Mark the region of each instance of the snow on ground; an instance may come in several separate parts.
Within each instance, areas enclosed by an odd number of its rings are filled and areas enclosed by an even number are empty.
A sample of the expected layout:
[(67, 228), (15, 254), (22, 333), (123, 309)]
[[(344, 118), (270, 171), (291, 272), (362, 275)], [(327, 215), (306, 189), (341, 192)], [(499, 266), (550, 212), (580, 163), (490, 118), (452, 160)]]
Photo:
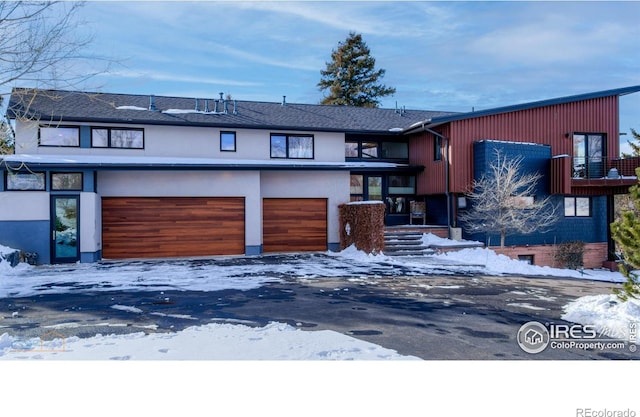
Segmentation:
[[(475, 247), (456, 250), (430, 256), (392, 257), (383, 254), (373, 255), (359, 251), (352, 246), (338, 253), (312, 254), (279, 257), (275, 256), (228, 258), (204, 260), (106, 262), (91, 264), (32, 266), (24, 264), (12, 269), (4, 262), (0, 262), (0, 297), (26, 297), (40, 294), (111, 291), (152, 291), (175, 290), (210, 291), (229, 289), (247, 290), (261, 286), (268, 282), (299, 278), (336, 277), (371, 279), (382, 276), (425, 275), (440, 273), (470, 272), (491, 275), (516, 275), (558, 277), (613, 282), (624, 282), (623, 274), (602, 269), (581, 271), (535, 266), (497, 254), (490, 249)], [(65, 352), (43, 352), (31, 354), (16, 352), (15, 346), (21, 343), (32, 344), (42, 341), (18, 341), (5, 334), (0, 340), (0, 358), (103, 359), (115, 358), (148, 359), (207, 359), (202, 351), (192, 347), (194, 338), (201, 337), (208, 348), (214, 346), (223, 350), (211, 349), (210, 357), (244, 359), (406, 359), (401, 355), (338, 333), (302, 331), (280, 323), (273, 323), (263, 328), (253, 328), (242, 325), (216, 324), (190, 328), (178, 333), (146, 336), (142, 335), (96, 336), (90, 339), (67, 339)], [(563, 319), (583, 324), (596, 324), (600, 330), (612, 335), (628, 335), (629, 322), (640, 322), (640, 305), (635, 301), (619, 302), (610, 293), (599, 296), (583, 297), (566, 306)], [(470, 242), (457, 242), (425, 233), (422, 244), (450, 248), (459, 245), (469, 246)], [(138, 313), (137, 308), (115, 304), (111, 308)], [(0, 252), (11, 251), (8, 247), (0, 246)], [(223, 349), (230, 344), (236, 347), (229, 351)]]
[(0, 338), (0, 358), (4, 359), (93, 360), (281, 360), (420, 360), (416, 357), (400, 355), (395, 351), (329, 330), (304, 332), (286, 324), (273, 322), (263, 327), (257, 328), (241, 325), (213, 323), (201, 326), (196, 326), (174, 333), (158, 333), (147, 335), (140, 333), (121, 335), (99, 335), (89, 338), (81, 339), (77, 337), (63, 338), (54, 338), (56, 332), (51, 332), (51, 340), (36, 338), (28, 340), (20, 340), (5, 333)]

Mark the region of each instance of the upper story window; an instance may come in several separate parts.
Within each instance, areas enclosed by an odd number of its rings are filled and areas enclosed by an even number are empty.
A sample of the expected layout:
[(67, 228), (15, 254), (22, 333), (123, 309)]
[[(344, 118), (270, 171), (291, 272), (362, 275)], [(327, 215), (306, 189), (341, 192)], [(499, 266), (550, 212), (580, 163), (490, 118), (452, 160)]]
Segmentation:
[(92, 147), (101, 148), (116, 148), (139, 149), (144, 149), (144, 129), (117, 128), (103, 127), (95, 127), (91, 129), (91, 141)]
[(314, 159), (314, 137), (311, 135), (299, 135), (277, 134), (271, 134), (271, 158), (309, 159)]
[(376, 159), (399, 160), (408, 160), (409, 156), (409, 147), (407, 142), (403, 142), (371, 141), (367, 140), (363, 141), (347, 140), (345, 143), (345, 158), (358, 159)]
[(228, 131), (220, 131), (220, 151), (231, 152), (236, 152), (236, 132)]
[(41, 126), (39, 129), (39, 142), (40, 146), (49, 146), (72, 147), (80, 147), (80, 131), (79, 127), (65, 126), (47, 127), (49, 126)]
[(434, 136), (434, 161), (441, 161), (442, 159), (442, 138), (438, 136)]

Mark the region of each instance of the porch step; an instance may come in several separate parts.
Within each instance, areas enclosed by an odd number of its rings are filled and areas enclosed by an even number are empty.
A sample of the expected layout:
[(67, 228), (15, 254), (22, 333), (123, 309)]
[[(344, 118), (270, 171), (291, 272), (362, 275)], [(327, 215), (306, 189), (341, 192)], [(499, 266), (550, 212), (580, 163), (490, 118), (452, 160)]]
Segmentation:
[(435, 252), (431, 249), (423, 246), (422, 241), (422, 233), (413, 231), (395, 231), (385, 230), (385, 248), (384, 253), (389, 256), (422, 256), (432, 254)]

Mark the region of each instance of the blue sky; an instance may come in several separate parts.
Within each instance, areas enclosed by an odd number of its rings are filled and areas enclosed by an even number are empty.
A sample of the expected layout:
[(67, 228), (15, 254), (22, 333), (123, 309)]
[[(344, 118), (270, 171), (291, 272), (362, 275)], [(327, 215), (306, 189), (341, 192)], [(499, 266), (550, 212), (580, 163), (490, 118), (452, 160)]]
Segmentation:
[[(640, 2), (506, 2), (415, 1), (291, 2), (279, 1), (233, 2), (206, 1), (190, 2), (123, 1), (107, 2), (89, 1), (80, 14), (94, 36), (93, 53), (116, 60), (109, 73), (92, 79), (88, 87), (108, 92), (205, 97), (216, 97), (222, 92), (240, 100), (280, 101), (285, 94), (288, 102), (317, 103), (323, 98), (316, 85), (333, 49), (352, 31), (362, 34), (379, 67), (387, 71), (382, 83), (397, 88), (396, 95), (382, 99), (382, 107), (405, 106), (410, 109), (469, 111), (640, 84)], [(640, 93), (621, 98), (621, 131), (640, 130)]]

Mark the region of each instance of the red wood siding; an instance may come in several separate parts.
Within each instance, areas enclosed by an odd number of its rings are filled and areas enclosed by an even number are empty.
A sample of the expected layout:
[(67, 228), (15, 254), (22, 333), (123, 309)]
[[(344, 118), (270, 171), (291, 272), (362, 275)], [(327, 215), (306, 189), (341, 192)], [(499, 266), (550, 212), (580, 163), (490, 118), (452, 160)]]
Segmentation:
[[(472, 145), (474, 141), (486, 139), (536, 143), (552, 145), (552, 155), (573, 154), (573, 144), (572, 137), (565, 138), (565, 134), (574, 132), (605, 133), (607, 141), (607, 153), (609, 157), (617, 156), (619, 152), (618, 123), (618, 96), (605, 97), (486, 116), (450, 122), (434, 129), (450, 138), (451, 169), (450, 174), (450, 192), (463, 193), (472, 181), (473, 169)], [(438, 194), (443, 192), (441, 186), (444, 182), (443, 169), (438, 167), (443, 163), (433, 161), (433, 149), (429, 150), (429, 145), (433, 139), (432, 135), (423, 133), (412, 138), (411, 147), (421, 152), (412, 156), (411, 162), (426, 166), (418, 181), (418, 193), (423, 194)]]

